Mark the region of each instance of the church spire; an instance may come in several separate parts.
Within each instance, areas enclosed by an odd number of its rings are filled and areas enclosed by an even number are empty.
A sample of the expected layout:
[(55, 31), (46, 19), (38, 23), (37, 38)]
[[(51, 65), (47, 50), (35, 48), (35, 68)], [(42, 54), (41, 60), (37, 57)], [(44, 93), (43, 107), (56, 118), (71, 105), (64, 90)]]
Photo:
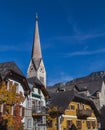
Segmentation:
[(39, 59), (43, 58), (42, 57), (41, 49), (40, 40), (39, 32), (38, 23), (38, 16), (36, 13), (36, 23), (34, 35), (33, 45), (32, 52), (32, 58)]
[(42, 55), (41, 48), (40, 39), (38, 25), (38, 15), (36, 15), (36, 22), (34, 36), (33, 44), (32, 51), (31, 61), (30, 62), (27, 73), (27, 77), (30, 78), (36, 77), (40, 80), (42, 84), (44, 84), (45, 87), (46, 85), (46, 70), (45, 69), (43, 60)]

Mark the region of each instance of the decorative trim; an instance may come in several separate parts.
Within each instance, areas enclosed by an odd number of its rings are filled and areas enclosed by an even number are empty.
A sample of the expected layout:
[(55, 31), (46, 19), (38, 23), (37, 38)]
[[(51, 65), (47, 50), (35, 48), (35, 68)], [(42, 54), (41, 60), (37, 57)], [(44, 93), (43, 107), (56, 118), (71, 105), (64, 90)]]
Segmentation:
[(89, 117), (86, 119), (91, 119), (96, 120), (96, 117)]
[(40, 99), (42, 97), (40, 95), (32, 93), (32, 97), (35, 97)]
[(77, 116), (69, 115), (62, 115), (63, 117), (70, 118), (77, 118)]

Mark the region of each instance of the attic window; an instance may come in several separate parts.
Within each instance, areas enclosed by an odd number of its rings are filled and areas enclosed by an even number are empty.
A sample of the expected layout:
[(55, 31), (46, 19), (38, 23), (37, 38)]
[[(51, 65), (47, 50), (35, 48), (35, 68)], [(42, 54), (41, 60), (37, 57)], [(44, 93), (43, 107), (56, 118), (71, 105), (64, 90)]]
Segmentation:
[(77, 105), (77, 109), (82, 110), (84, 109), (84, 104), (80, 103), (78, 104)]
[(75, 106), (73, 105), (72, 104), (70, 108), (72, 109), (70, 110), (75, 110)]

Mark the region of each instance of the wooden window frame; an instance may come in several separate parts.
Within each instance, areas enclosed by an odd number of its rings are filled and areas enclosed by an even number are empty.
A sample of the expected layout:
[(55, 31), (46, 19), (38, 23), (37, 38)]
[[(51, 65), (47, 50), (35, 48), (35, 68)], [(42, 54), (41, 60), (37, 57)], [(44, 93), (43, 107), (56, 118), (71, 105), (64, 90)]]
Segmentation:
[(76, 123), (76, 125), (78, 129), (82, 129), (82, 121), (81, 120), (77, 120)]
[(71, 104), (70, 106), (70, 110), (75, 110), (75, 105)]
[(73, 122), (74, 121), (70, 120), (65, 121), (67, 122), (67, 128), (71, 128), (71, 127), (73, 123)]

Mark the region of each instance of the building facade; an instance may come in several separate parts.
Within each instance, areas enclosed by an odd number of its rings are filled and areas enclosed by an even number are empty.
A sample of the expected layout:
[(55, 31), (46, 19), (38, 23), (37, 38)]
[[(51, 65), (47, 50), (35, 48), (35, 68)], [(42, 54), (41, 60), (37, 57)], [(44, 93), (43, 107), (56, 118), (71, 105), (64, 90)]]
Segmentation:
[(29, 113), (31, 113), (29, 117), (30, 120), (29, 121), (30, 129), (35, 130), (46, 130), (46, 101), (49, 96), (48, 93), (46, 89), (46, 72), (43, 61), (41, 49), (40, 39), (38, 25), (38, 16), (36, 16), (36, 22), (34, 36), (32, 51), (31, 59), (27, 72), (27, 77), (28, 83), (30, 87), (31, 90), (29, 98), (30, 102), (30, 106)]
[(105, 82), (104, 77), (96, 80), (92, 80), (88, 82), (84, 82), (80, 83), (77, 82), (76, 84), (76, 88), (79, 88), (77, 89), (76, 89), (78, 93), (84, 96), (86, 96), (93, 101), (99, 112), (101, 116), (100, 121), (100, 128), (105, 129), (105, 122), (104, 124), (105, 120), (105, 116), (104, 118), (105, 110)]
[(70, 91), (59, 92), (55, 94), (56, 93), (52, 93), (51, 96), (51, 98), (49, 104), (49, 117), (47, 119), (47, 130), (70, 130), (72, 128), (74, 130), (80, 129), (82, 130), (86, 130), (91, 129), (98, 130), (98, 123), (99, 115), (98, 111), (95, 106), (93, 102), (87, 98), (83, 98), (83, 97), (74, 92), (74, 90), (70, 90)]
[[(0, 98), (0, 111), (2, 116), (1, 117), (5, 120), (2, 120), (6, 123), (5, 121), (9, 122), (8, 123), (8, 128), (11, 127), (15, 128), (13, 129), (19, 128), (23, 128), (25, 123), (25, 119), (27, 118), (27, 115), (25, 115), (26, 106), (26, 102), (28, 94), (30, 90), (28, 86), (28, 83), (26, 79), (21, 71), (14, 62), (8, 62), (0, 64), (0, 70), (1, 78), (0, 91), (2, 91), (2, 86), (3, 88), (3, 92), (0, 94), (5, 98)], [(1, 122), (1, 127), (4, 127), (2, 126), (3, 124), (1, 120)], [(1, 129), (5, 129), (7, 128), (3, 128)]]
[(28, 99), (29, 99), (29, 103), (27, 102), (29, 105), (27, 106), (30, 106), (31, 110), (30, 109), (31, 113), (31, 114), (29, 118), (30, 118), (30, 123), (27, 124), (29, 124), (28, 127), (30, 124), (30, 129), (35, 130), (46, 130), (46, 115), (47, 117), (46, 101), (49, 97), (48, 93), (43, 85), (37, 78), (38, 77), (32, 77), (34, 78), (29, 78), (27, 79), (30, 87), (31, 89), (30, 95)]

